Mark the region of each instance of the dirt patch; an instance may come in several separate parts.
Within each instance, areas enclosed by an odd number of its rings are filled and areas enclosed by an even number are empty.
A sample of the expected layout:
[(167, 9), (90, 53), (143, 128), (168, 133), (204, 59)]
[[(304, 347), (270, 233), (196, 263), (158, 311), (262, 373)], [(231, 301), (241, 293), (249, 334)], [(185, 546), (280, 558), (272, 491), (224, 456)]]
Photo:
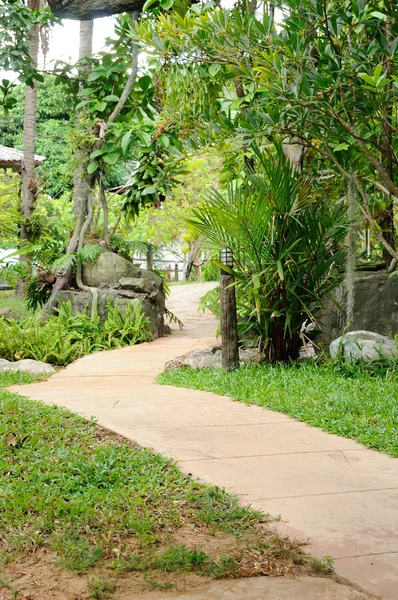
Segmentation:
[[(188, 572), (165, 572), (161, 570), (152, 570), (147, 572), (121, 571), (98, 567), (83, 575), (76, 575), (58, 567), (56, 554), (41, 548), (30, 556), (22, 559), (18, 559), (7, 565), (0, 572), (0, 600), (13, 600), (17, 598), (25, 600), (87, 600), (98, 596), (94, 595), (103, 587), (112, 589), (100, 597), (113, 597), (119, 600), (127, 600), (134, 595), (141, 594), (146, 595), (157, 590), (167, 592), (185, 592), (215, 579), (209, 576)], [(218, 532), (214, 534), (188, 525), (175, 532), (165, 546), (161, 545), (156, 548), (156, 553), (161, 554), (164, 549), (174, 545), (181, 545), (192, 550), (203, 552), (216, 561), (223, 557), (232, 557), (236, 562), (236, 570), (228, 574), (228, 578), (247, 577), (263, 575), (273, 576), (315, 574), (309, 558), (300, 550), (300, 544), (276, 537), (270, 525), (262, 524), (248, 537), (238, 539), (229, 534)]]

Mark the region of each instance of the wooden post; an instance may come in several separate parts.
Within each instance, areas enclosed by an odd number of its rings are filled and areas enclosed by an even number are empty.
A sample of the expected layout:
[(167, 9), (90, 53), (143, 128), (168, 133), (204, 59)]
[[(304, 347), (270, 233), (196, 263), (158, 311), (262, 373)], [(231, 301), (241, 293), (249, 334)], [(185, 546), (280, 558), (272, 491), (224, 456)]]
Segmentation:
[(179, 279), (179, 272), (178, 263), (175, 263), (174, 270), (174, 280), (177, 282)]
[(238, 340), (237, 321), (236, 302), (235, 285), (230, 286), (234, 281), (234, 277), (224, 271), (221, 271), (220, 282), (220, 302), (221, 324), (222, 352), (222, 366), (224, 370), (229, 371), (239, 368), (239, 359)]

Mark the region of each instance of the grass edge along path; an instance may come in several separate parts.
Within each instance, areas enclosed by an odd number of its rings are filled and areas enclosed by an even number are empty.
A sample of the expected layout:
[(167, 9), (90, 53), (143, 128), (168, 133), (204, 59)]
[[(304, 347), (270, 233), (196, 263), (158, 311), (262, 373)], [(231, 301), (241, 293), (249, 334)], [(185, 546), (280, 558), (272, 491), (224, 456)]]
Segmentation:
[[(103, 572), (111, 572), (113, 578), (106, 593), (116, 590), (118, 578), (129, 574), (141, 577), (143, 586), (169, 588), (176, 574), (191, 573), (212, 578), (330, 572), (330, 562), (320, 563), (303, 554), (298, 543), (277, 535), (261, 513), (240, 505), (237, 498), (216, 487), (203, 485), (182, 473), (174, 462), (124, 439), (65, 409), (30, 400), (1, 388), (7, 385), (33, 382), (35, 377), (21, 373), (0, 374), (0, 581), (6, 586), (10, 566), (33, 554), (37, 557), (42, 550), (51, 554), (53, 563), (74, 574), (96, 575)], [(226, 542), (207, 551), (217, 536)], [(179, 534), (189, 528), (189, 535), (179, 540)]]
[(364, 367), (339, 364), (306, 362), (302, 364), (245, 366), (231, 373), (224, 372), (220, 369), (183, 369), (176, 371), (166, 371), (157, 378), (157, 383), (211, 392), (229, 397), (234, 400), (285, 413), (291, 417), (331, 433), (356, 440), (368, 447), (398, 457), (398, 362), (368, 370)]

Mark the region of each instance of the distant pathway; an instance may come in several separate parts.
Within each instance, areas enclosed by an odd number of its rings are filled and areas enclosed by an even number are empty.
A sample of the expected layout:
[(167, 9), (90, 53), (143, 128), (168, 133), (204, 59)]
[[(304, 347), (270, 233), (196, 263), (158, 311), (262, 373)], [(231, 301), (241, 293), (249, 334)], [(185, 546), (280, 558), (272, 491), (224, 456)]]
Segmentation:
[(212, 315), (197, 313), (198, 299), (215, 284), (193, 284), (184, 286), (173, 286), (169, 307), (186, 324), (182, 332), (173, 324), (174, 334), (147, 344), (87, 356), (52, 377), (46, 382), (24, 386), (14, 386), (14, 390), (31, 398), (67, 407), (88, 417), (95, 416), (99, 423), (127, 437), (176, 459), (184, 471), (241, 495), (244, 501), (273, 515), (283, 515), (280, 530), (300, 539), (310, 539), (309, 550), (317, 556), (333, 556), (337, 573), (367, 590), (390, 600), (398, 600), (398, 460), (367, 449), (353, 441), (326, 433), (293, 420), (283, 414), (240, 403), (209, 393), (155, 385), (154, 379), (167, 361), (195, 348), (212, 344), (215, 337), (216, 323)]

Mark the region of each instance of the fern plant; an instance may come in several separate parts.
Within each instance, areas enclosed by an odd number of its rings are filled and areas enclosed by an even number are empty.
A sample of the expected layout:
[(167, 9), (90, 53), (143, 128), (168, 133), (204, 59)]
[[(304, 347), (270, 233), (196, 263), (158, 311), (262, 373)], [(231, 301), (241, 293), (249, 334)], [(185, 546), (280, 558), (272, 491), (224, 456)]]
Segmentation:
[(73, 315), (71, 302), (60, 305), (57, 309), (57, 314), (50, 317), (44, 324), (39, 315), (32, 316), (19, 322), (0, 318), (0, 357), (11, 361), (29, 358), (61, 366), (68, 364), (84, 355), (101, 350), (108, 350), (151, 340), (151, 329), (149, 320), (145, 315), (139, 302), (128, 306), (125, 312), (121, 311), (116, 302), (113, 306), (108, 300), (107, 309), (107, 318), (103, 324), (98, 316), (92, 318), (84, 313)]

